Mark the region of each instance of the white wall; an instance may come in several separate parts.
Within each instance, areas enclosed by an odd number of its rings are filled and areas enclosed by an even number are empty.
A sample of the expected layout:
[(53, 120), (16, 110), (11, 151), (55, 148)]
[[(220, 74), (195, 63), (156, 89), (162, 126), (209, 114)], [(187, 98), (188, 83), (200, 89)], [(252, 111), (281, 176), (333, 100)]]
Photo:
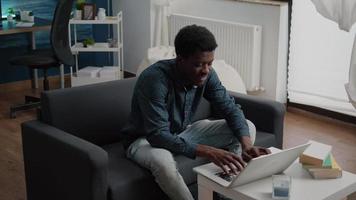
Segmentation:
[[(185, 14), (231, 21), (252, 24), (261, 25), (263, 29), (262, 41), (261, 72), (261, 84), (267, 91), (258, 95), (264, 97), (282, 102), (286, 102), (286, 80), (287, 62), (288, 12), (287, 3), (280, 3), (284, 6), (240, 2), (238, 1), (222, 0), (172, 0), (171, 11), (175, 13)], [(147, 49), (151, 46), (154, 20), (154, 10), (151, 6), (151, 0), (114, 0), (116, 6), (122, 4), (124, 21), (124, 54), (125, 70), (135, 73), (141, 61), (144, 57)]]
[(171, 8), (172, 13), (184, 14), (218, 19), (249, 24), (262, 25), (262, 42), (261, 71), (261, 84), (266, 90), (266, 92), (258, 94), (260, 96), (286, 103), (286, 84), (287, 62), (288, 34), (288, 10), (287, 3), (281, 3), (283, 6), (270, 5), (222, 0), (173, 0)]
[(142, 59), (146, 54), (147, 49), (150, 47), (150, 23), (151, 19), (150, 14), (150, 0), (112, 0), (113, 4), (113, 13), (115, 14), (119, 11), (123, 11), (123, 39), (124, 49), (123, 47), (124, 55), (124, 70), (135, 74), (137, 69)]

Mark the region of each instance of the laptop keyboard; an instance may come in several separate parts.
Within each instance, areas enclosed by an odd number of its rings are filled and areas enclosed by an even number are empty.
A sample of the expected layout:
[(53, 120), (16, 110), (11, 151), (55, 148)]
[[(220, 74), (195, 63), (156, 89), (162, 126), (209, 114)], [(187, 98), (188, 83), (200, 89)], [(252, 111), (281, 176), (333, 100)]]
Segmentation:
[(216, 175), (225, 180), (229, 182), (230, 182), (238, 175), (236, 175), (231, 172), (232, 173), (219, 172), (214, 175)]

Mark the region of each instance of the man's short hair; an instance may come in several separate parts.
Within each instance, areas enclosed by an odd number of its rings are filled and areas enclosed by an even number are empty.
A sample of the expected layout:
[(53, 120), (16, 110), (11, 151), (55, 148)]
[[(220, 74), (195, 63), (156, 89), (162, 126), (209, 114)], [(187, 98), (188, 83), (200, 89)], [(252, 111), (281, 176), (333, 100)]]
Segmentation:
[(196, 53), (197, 52), (213, 51), (216, 49), (217, 45), (214, 35), (206, 28), (202, 26), (200, 26), (193, 24), (195, 25), (191, 25), (183, 27), (178, 33), (175, 38), (174, 42), (176, 54), (179, 56), (186, 57), (190, 56)]

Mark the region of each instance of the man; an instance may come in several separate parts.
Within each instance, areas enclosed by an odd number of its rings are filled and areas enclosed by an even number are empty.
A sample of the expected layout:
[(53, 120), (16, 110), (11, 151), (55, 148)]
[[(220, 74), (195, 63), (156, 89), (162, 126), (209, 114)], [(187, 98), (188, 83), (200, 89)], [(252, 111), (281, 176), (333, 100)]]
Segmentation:
[[(250, 137), (249, 125), (254, 128), (252, 122), (248, 124), (241, 109), (227, 93), (211, 66), (214, 59), (214, 51), (217, 46), (215, 39), (212, 33), (204, 27), (193, 25), (181, 28), (175, 39), (176, 59), (159, 61), (146, 69), (137, 80), (132, 100), (132, 106), (130, 124), (127, 130), (135, 140), (127, 149), (127, 156), (142, 166), (150, 170), (161, 188), (171, 199), (188, 200), (193, 198), (177, 169), (173, 155), (181, 154), (191, 158), (199, 156), (207, 158), (223, 169), (227, 174), (230, 169), (236, 173), (244, 168), (245, 164), (243, 158), (247, 161), (253, 157), (269, 153), (267, 149), (253, 146), (254, 129)], [(192, 123), (192, 118), (202, 97), (208, 100), (211, 104), (226, 119), (216, 120), (203, 120)], [(237, 154), (242, 150), (242, 157)]]

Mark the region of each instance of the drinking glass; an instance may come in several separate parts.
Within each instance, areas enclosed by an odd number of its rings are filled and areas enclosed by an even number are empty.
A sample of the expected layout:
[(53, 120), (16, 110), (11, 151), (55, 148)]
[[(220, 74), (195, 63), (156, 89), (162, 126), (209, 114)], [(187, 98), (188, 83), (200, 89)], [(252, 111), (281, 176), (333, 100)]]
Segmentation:
[(282, 199), (289, 199), (290, 195), (291, 183), (291, 177), (287, 175), (281, 174), (277, 174), (279, 175), (273, 175), (272, 178), (272, 198), (281, 200)]

